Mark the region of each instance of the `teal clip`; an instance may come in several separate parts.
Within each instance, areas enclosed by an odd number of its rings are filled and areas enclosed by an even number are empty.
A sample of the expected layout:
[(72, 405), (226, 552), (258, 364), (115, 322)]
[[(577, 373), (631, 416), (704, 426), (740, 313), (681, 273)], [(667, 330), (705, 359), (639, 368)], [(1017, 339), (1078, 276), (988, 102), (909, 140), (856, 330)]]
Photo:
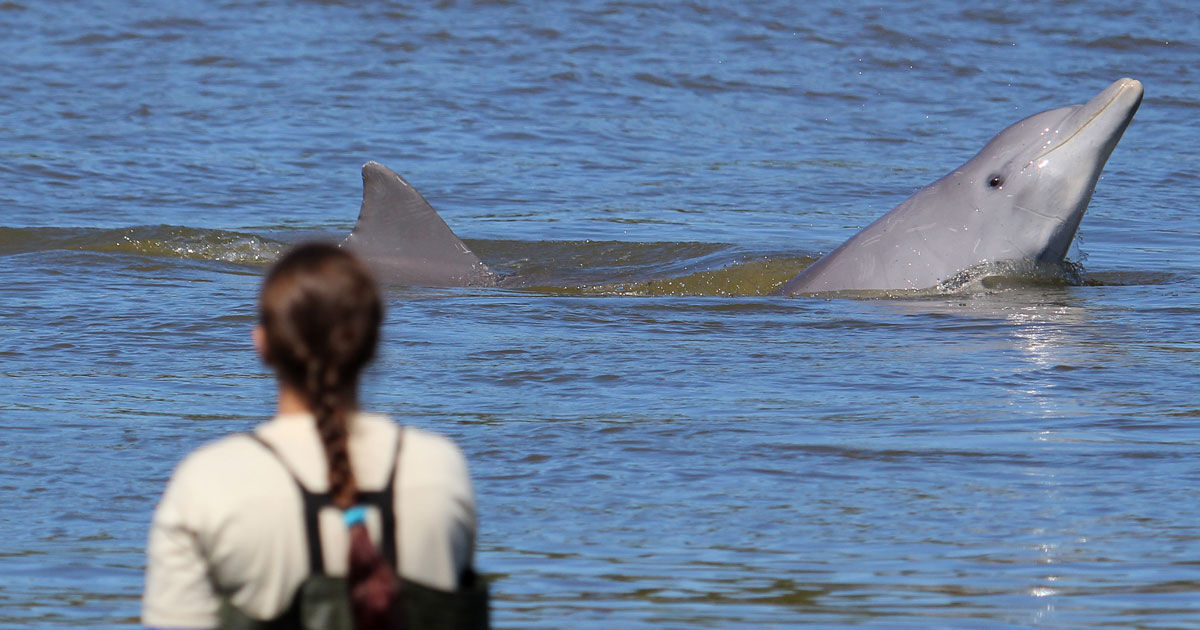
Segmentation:
[(344, 513), (344, 520), (347, 527), (351, 527), (365, 522), (366, 509), (365, 506), (359, 505), (347, 509)]

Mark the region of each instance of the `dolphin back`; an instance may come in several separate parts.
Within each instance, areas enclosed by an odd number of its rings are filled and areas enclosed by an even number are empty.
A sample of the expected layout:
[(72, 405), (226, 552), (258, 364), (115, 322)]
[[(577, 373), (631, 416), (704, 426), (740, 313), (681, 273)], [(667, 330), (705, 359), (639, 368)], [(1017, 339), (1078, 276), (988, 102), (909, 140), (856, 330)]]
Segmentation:
[(363, 198), (359, 216), (352, 232), (342, 244), (362, 258), (383, 283), (440, 287), (490, 285), (495, 284), (495, 275), (453, 232), (419, 192), (399, 175), (381, 164), (373, 161), (362, 166)]

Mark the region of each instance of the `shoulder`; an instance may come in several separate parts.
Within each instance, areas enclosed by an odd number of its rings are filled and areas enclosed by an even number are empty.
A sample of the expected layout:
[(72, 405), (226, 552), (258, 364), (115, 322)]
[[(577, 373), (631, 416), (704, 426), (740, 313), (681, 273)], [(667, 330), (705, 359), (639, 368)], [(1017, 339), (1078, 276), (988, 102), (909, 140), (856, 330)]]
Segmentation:
[(398, 424), (386, 416), (372, 413), (360, 413), (356, 417), (351, 433), (351, 451), (357, 472), (361, 472), (363, 480), (382, 479), (394, 460), (397, 464), (397, 484), (410, 489), (420, 486), (435, 486), (453, 492), (470, 492), (470, 482), (466, 459), (457, 444), (449, 438), (428, 430)]
[(465, 469), (466, 461), (462, 451), (454, 441), (447, 437), (435, 432), (411, 426), (400, 425), (384, 415), (367, 413), (360, 413), (356, 419), (356, 432), (361, 432), (362, 437), (368, 440), (395, 443), (397, 430), (399, 430), (401, 461), (407, 464), (417, 461), (422, 467), (431, 466), (437, 468), (452, 467)]
[(186, 456), (176, 468), (175, 477), (186, 478), (194, 476), (211, 477), (215, 475), (219, 477), (240, 474), (248, 468), (258, 468), (262, 463), (270, 461), (270, 454), (263, 446), (255, 441), (249, 434), (240, 433), (227, 436), (200, 446)]
[(456, 443), (443, 435), (415, 427), (407, 426), (402, 429), (402, 439), (397, 470), (397, 491), (402, 496), (438, 496), (443, 500), (470, 506), (474, 505), (474, 492), (466, 459)]
[(401, 456), (407, 467), (418, 466), (424, 469), (446, 472), (465, 473), (467, 466), (465, 457), (456, 443), (443, 435), (415, 427), (403, 427)]
[(189, 453), (175, 469), (163, 498), (163, 503), (172, 505), (186, 512), (210, 509), (216, 505), (236, 506), (247, 501), (254, 502), (264, 493), (278, 492), (275, 488), (290, 482), (286, 472), (267, 449), (246, 434), (234, 434), (204, 445)]
[(404, 426), (403, 430), (404, 450), (411, 448), (432, 455), (462, 458), (462, 453), (456, 443), (451, 439), (441, 434), (413, 426)]

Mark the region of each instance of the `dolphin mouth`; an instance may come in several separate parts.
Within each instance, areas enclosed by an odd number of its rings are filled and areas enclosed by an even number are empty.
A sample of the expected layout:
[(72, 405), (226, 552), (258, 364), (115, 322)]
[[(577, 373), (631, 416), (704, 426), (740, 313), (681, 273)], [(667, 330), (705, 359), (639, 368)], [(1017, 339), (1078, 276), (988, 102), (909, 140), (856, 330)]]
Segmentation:
[(1116, 81), (1085, 104), (1080, 105), (1059, 124), (1060, 132), (1066, 125), (1074, 123), (1074, 130), (1038, 154), (1030, 163), (1037, 163), (1051, 153), (1068, 144), (1086, 130), (1102, 127), (1101, 133), (1105, 135), (1113, 148), (1141, 104), (1144, 93), (1144, 87), (1140, 81), (1130, 78), (1123, 78)]

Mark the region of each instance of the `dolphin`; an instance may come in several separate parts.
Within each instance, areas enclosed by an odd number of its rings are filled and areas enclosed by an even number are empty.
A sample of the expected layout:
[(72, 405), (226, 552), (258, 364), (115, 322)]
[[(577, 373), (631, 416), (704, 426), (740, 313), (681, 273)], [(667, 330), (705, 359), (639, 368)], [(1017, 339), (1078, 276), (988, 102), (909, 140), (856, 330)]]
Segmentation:
[(1017, 122), (994, 137), (977, 155), (945, 176), (922, 189), (787, 282), (776, 293), (790, 295), (850, 291), (931, 289), (982, 264), (1014, 261), (1061, 264), (1076, 233), (1104, 165), (1142, 101), (1144, 88), (1138, 80), (1122, 77), (1086, 103), (1044, 111)]
[[(983, 264), (1010, 261), (1061, 264), (1075, 235), (1103, 167), (1140, 104), (1144, 92), (1140, 82), (1126, 78), (1117, 81), (1087, 103), (1045, 111), (1018, 122), (998, 134), (973, 159), (921, 190), (781, 286), (776, 294), (789, 295), (850, 291), (931, 289)], [(441, 287), (509, 285), (520, 278), (504, 278), (489, 268), (460, 240), (416, 189), (392, 170), (372, 160), (362, 167), (363, 197), (358, 220), (343, 245), (363, 258), (379, 280), (389, 284)]]
[(341, 245), (361, 257), (379, 280), (387, 283), (431, 287), (496, 286), (500, 278), (481, 261), (453, 232), (419, 192), (399, 175), (381, 164), (371, 161), (362, 166), (363, 196), (359, 216), (353, 229)]

